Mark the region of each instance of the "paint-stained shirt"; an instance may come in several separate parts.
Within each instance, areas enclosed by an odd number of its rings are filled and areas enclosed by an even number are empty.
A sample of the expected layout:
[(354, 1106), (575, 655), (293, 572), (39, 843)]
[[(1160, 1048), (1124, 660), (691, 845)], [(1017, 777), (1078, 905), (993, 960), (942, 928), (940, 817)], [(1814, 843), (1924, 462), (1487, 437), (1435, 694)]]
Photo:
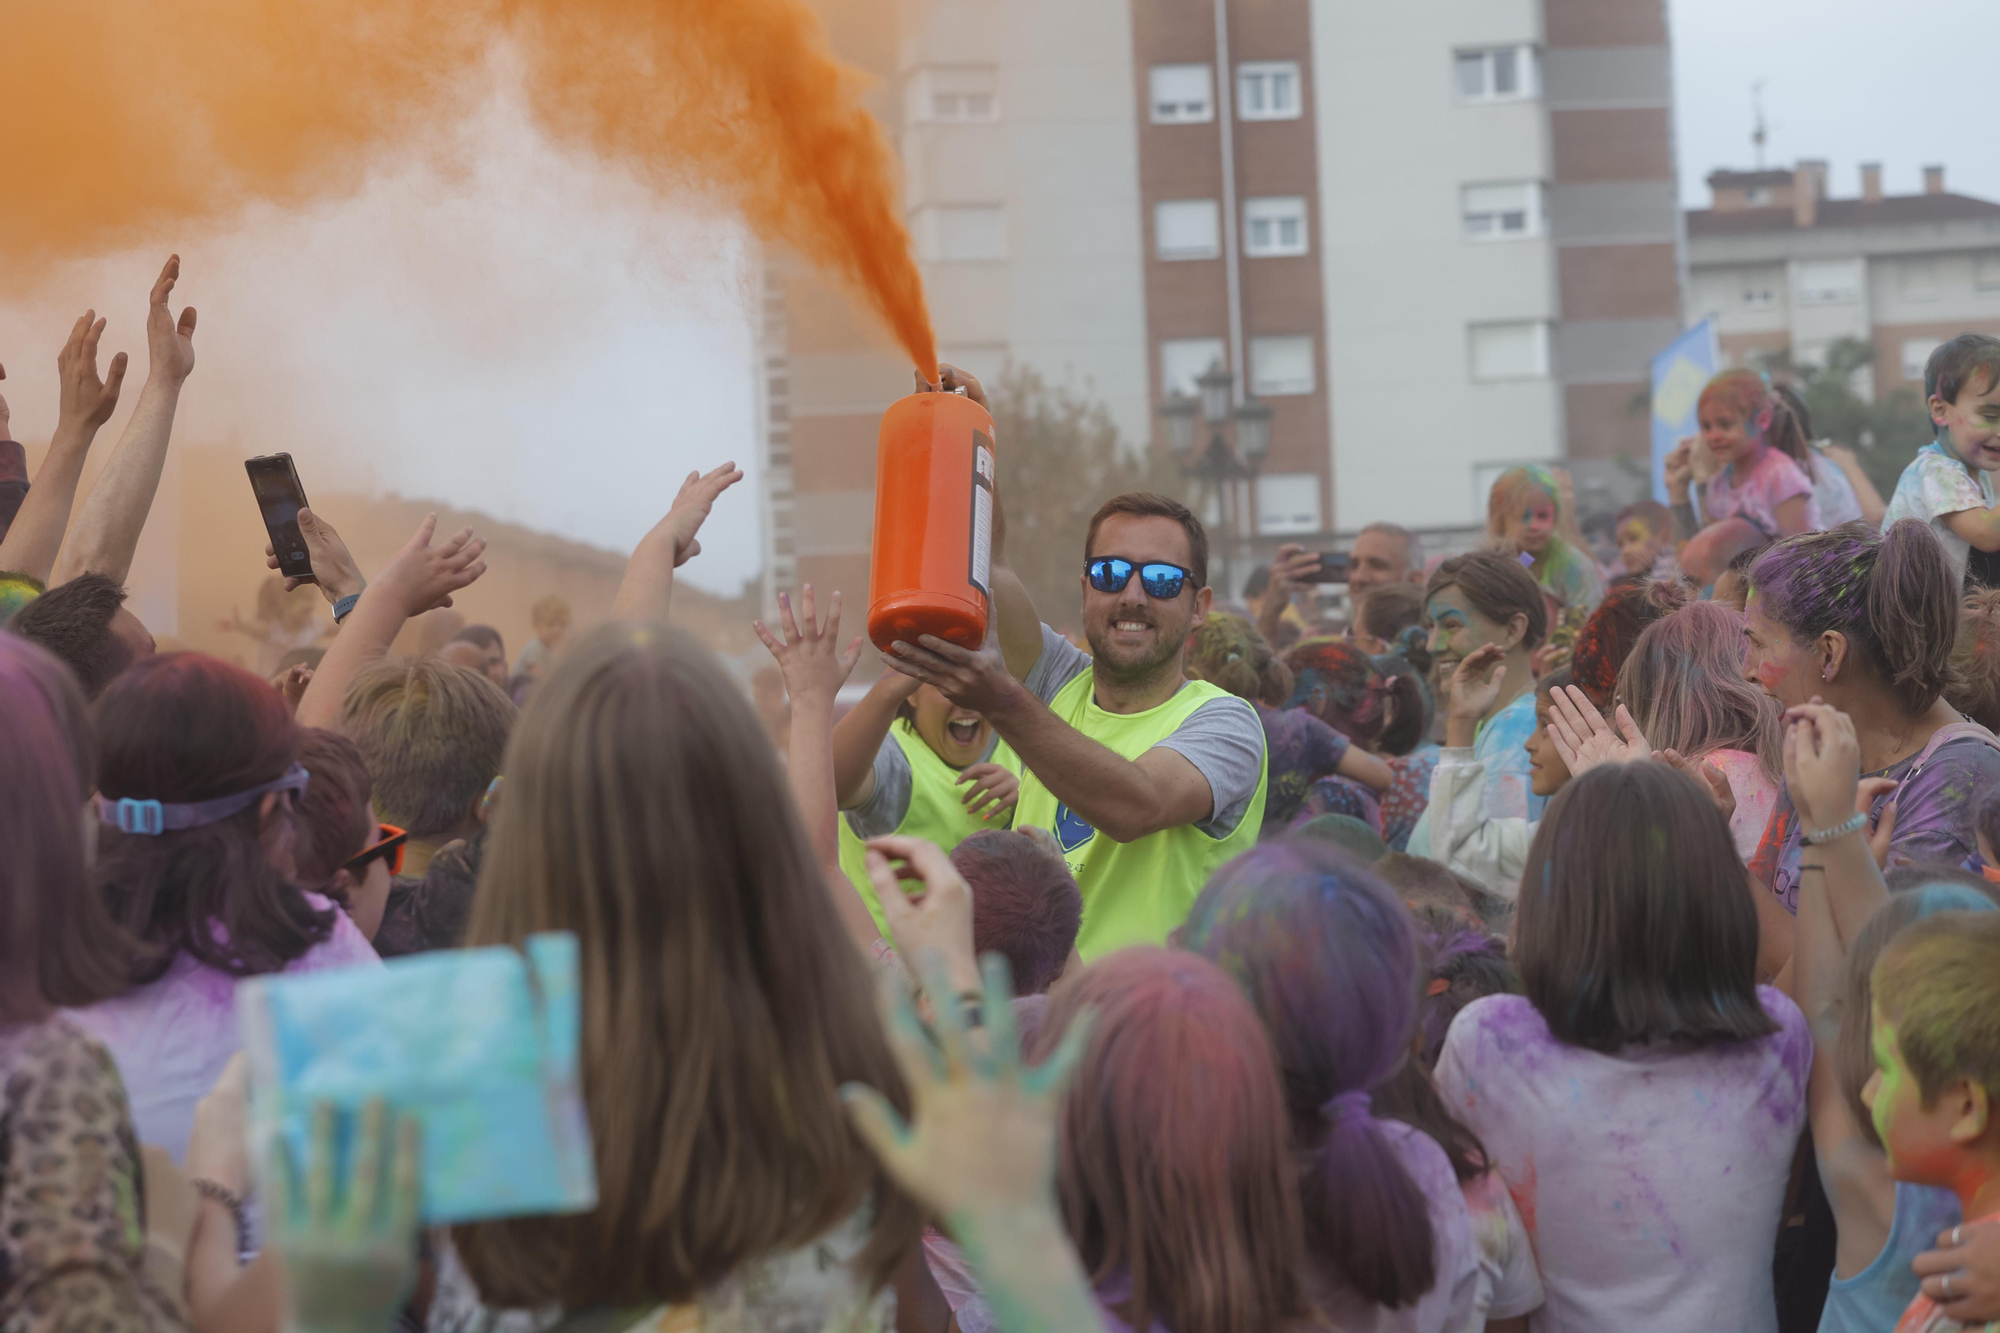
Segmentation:
[[(1981, 801), (2000, 784), (2000, 749), (1974, 734), (1942, 743), (1915, 776), (1909, 776), (1922, 752), (1864, 777), (1883, 777), (1899, 782), (1901, 787), (1876, 799), (1869, 827), (1873, 828), (1892, 799), (1896, 802), (1896, 818), (1890, 846), (1890, 864), (1938, 863), (1965, 865), (1978, 855), (1974, 821)], [(1753, 877), (1771, 889), (1789, 913), (1796, 914), (1803, 844), (1801, 822), (1787, 792), (1780, 785), (1764, 834), (1749, 864)]]
[(1997, 504), (1990, 473), (1975, 470), (1946, 453), (1940, 442), (1934, 441), (1920, 449), (1901, 475), (1881, 521), (1883, 532), (1900, 519), (1910, 518), (1929, 524), (1961, 581), (1964, 575), (1971, 545), (1943, 522), (1948, 516), (1969, 510), (1991, 508)]
[(1813, 1051), (1807, 1024), (1795, 1004), (1775, 989), (1760, 986), (1757, 996), (1779, 1030), (1767, 1037), (1695, 1048), (1639, 1047), (1608, 1054), (1558, 1042), (1534, 1004), (1521, 995), (1494, 995), (1475, 1001), (1458, 1015), (1447, 1036), (1435, 1074), (1446, 1104), (1478, 1137), (1501, 1174), (1533, 1243), (1547, 1303), (1529, 1317), (1532, 1333), (1572, 1333), (1604, 1329), (1726, 1329), (1749, 1333), (1774, 1333), (1777, 1326), (1771, 1257), (1797, 1142), (1806, 1118), (1805, 1092)]
[(1280, 710), (1252, 701), (1266, 734), (1269, 780), (1263, 827), (1266, 833), (1284, 830), (1300, 810), (1309, 788), (1320, 778), (1334, 773), (1352, 746), (1347, 736), (1302, 708)]
[(1792, 499), (1806, 499), (1806, 530), (1813, 530), (1822, 526), (1813, 486), (1800, 464), (1779, 450), (1764, 445), (1748, 467), (1739, 469), (1734, 463), (1726, 467), (1701, 488), (1701, 509), (1705, 524), (1712, 524), (1732, 517), (1743, 518), (1769, 539), (1779, 536), (1777, 510)]
[[(1894, 1327), (1894, 1333), (2000, 1333), (2000, 1321), (1967, 1324), (1953, 1318), (1942, 1310), (1931, 1298), (1919, 1293), (1903, 1313)], [(1990, 1224), (2000, 1222), (2000, 1213), (1993, 1213), (1973, 1220), (1975, 1224)]]
[[(1525, 744), (1536, 728), (1535, 696), (1532, 690), (1523, 693), (1478, 726), (1473, 753), (1484, 765), (1481, 813), (1485, 819), (1508, 819), (1539, 820), (1547, 801), (1532, 792), (1531, 762)], [(1427, 808), (1418, 820), (1406, 844), (1409, 854), (1440, 860), (1430, 833), (1431, 811)]]

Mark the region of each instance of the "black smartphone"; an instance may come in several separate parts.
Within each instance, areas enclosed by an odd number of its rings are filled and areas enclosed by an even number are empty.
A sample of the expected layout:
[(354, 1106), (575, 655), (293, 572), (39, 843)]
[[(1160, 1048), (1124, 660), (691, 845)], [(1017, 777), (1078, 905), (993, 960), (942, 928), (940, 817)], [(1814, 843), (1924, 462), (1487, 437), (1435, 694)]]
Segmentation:
[(1318, 583), (1346, 583), (1350, 580), (1351, 558), (1347, 553), (1329, 552), (1319, 553), (1320, 567), (1316, 573), (1307, 576), (1307, 581)]
[(316, 582), (306, 544), (297, 520), (298, 511), (308, 505), (291, 456), (287, 452), (249, 458), (245, 466), (271, 542), (279, 560), (279, 572), (287, 578), (308, 582)]

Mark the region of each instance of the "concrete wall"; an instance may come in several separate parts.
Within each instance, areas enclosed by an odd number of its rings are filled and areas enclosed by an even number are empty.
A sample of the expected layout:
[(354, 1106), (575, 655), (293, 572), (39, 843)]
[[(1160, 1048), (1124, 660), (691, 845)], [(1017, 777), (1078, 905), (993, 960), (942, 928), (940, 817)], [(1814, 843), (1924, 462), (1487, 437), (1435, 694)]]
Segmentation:
[(1427, 527), (1481, 521), (1484, 479), (1496, 465), (1557, 456), (1561, 434), (1560, 388), (1552, 377), (1474, 384), (1469, 365), (1469, 325), (1488, 321), (1555, 320), (1559, 315), (1553, 247), (1548, 237), (1481, 242), (1464, 236), (1460, 186), (1483, 181), (1552, 179), (1546, 107), (1537, 99), (1497, 103), (1461, 103), (1454, 91), (1453, 49), (1543, 40), (1538, 0), (1436, 0), (1389, 6), (1357, 6), (1342, 0), (1312, 0), (1313, 54), (1321, 192), (1318, 226), (1325, 279), (1337, 527), (1347, 531), (1377, 519)]

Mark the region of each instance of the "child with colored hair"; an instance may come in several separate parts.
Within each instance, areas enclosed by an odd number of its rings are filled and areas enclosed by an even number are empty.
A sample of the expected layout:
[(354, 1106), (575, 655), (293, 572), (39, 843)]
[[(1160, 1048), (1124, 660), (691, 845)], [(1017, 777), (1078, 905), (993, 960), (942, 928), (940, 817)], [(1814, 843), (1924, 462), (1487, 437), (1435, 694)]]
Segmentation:
[[(1293, 680), (1293, 691), (1286, 710), (1315, 718), (1363, 750), (1373, 752), (1393, 720), (1394, 695), (1368, 655), (1343, 638), (1317, 637), (1296, 643), (1284, 656)], [(1379, 790), (1337, 772), (1312, 780), (1295, 808), (1290, 824), (1296, 825), (1319, 816), (1334, 814), (1351, 816), (1381, 834), (1384, 830)]]
[[(1862, 1094), (1895, 1180), (1954, 1190), (1967, 1225), (2000, 1221), (2000, 1063), (2000, 915), (1990, 912), (1944, 912), (1911, 924), (1888, 943), (1871, 974), (1873, 998), (1871, 1041), (1877, 1065)], [(1953, 1333), (1966, 1327), (1928, 1294), (1918, 1294), (1896, 1324), (1896, 1333)]]
[(1049, 1058), (1081, 1014), (1092, 1014), (1087, 1046), (1062, 1101), (1057, 1193), (1064, 1221), (1102, 1307), (1105, 1329), (1212, 1333), (1304, 1327), (1306, 1254), (1287, 1106), (1268, 1038), (1245, 994), (1216, 964), (1185, 952), (1142, 946), (1119, 951), (1089, 965), (1051, 997), (1045, 1021), (1023, 1043), (1031, 1062)]
[(1614, 533), (1619, 553), (1619, 562), (1625, 572), (1654, 580), (1676, 580), (1682, 575), (1675, 553), (1676, 543), (1672, 513), (1666, 506), (1652, 499), (1644, 499), (1625, 506), (1616, 513)]
[(1196, 902), (1183, 929), (1183, 945), (1227, 971), (1248, 997), (1272, 1043), (1288, 1103), (1314, 1301), (1333, 1327), (1430, 1331), (1468, 1328), (1480, 1280), (1469, 1211), (1451, 1157), (1435, 1138), (1404, 1121), (1377, 1115), (1370, 1094), (1407, 1062), (1414, 1037), (1419, 968), (1415, 933), (1405, 908), (1376, 876), (1330, 845), (1296, 835), (1267, 842), (1218, 869)]
[[(1665, 460), (1665, 478), (1677, 521), (1686, 536), (1735, 520), (1767, 539), (1813, 530), (1821, 525), (1811, 479), (1806, 470), (1803, 438), (1787, 404), (1758, 372), (1735, 368), (1716, 375), (1705, 385), (1697, 404), (1700, 438), (1684, 440)], [(1708, 452), (1718, 470), (1700, 485), (1698, 518), (1691, 487), (1696, 469), (1693, 452), (1697, 443)]]
[(1339, 774), (1378, 794), (1389, 786), (1393, 776), (1385, 762), (1303, 707), (1286, 707), (1294, 692), (1293, 674), (1249, 619), (1229, 612), (1212, 612), (1193, 635), (1184, 668), (1189, 676), (1208, 681), (1251, 703), (1263, 725), (1267, 741), (1268, 785), (1263, 828), (1265, 834), (1289, 827), (1311, 785), (1323, 776)]
[(1612, 707), (1618, 675), (1646, 628), (1680, 608), (1689, 600), (1685, 584), (1679, 582), (1632, 582), (1613, 587), (1584, 624), (1578, 636), (1570, 665), (1572, 681), (1600, 710)]
[(1728, 824), (1738, 853), (1747, 861), (1755, 853), (1782, 786), (1780, 709), (1776, 701), (1744, 678), (1742, 670), (1743, 616), (1716, 602), (1693, 602), (1647, 627), (1619, 672), (1615, 691), (1651, 748), (1712, 765), (1726, 778), (1735, 804)]
[(1497, 547), (1508, 555), (1530, 556), (1529, 573), (1567, 612), (1585, 616), (1603, 593), (1602, 580), (1590, 555), (1564, 533), (1573, 531), (1572, 518), (1564, 503), (1563, 488), (1556, 474), (1541, 466), (1528, 465), (1509, 469), (1496, 479), (1488, 495), (1487, 533)]
[(1967, 596), (1962, 605), (1951, 661), (1955, 680), (1946, 687), (1945, 697), (1954, 708), (1992, 731), (2000, 728), (2000, 590), (1982, 590)]
[(2000, 466), (2000, 338), (1965, 332), (1934, 349), (1925, 367), (1925, 393), (1934, 437), (1903, 470), (1882, 521), (1884, 530), (1903, 518), (1928, 523), (1943, 547), (1958, 582), (1964, 581), (1970, 551), (2000, 552), (2000, 515), (1990, 474)]
[(1532, 1238), (1547, 1299), (1542, 1327), (1776, 1330), (1772, 1252), (1801, 1125), (1812, 1049), (1804, 1018), (1784, 994), (1757, 985), (1758, 923), (1747, 879), (1713, 799), (1689, 778), (1662, 763), (1604, 764), (1571, 781), (1552, 801), (1531, 848), (1513, 934), (1513, 957), (1526, 993), (1479, 998), (1460, 1012), (1446, 1036), (1436, 1075), (1447, 1106), (1476, 1133), (1504, 1178)]

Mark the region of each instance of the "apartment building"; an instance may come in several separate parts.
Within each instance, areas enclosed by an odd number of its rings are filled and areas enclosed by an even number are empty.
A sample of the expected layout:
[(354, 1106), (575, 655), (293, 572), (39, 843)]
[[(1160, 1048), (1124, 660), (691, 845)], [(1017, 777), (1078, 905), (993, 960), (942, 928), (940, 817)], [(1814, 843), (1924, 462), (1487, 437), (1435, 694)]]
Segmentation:
[[(905, 0), (894, 15), (856, 1), (829, 17), (837, 50), (883, 80), (871, 103), (901, 146), (906, 206), (944, 356), (986, 378), (1019, 363), (1104, 403), (1127, 440), (1168, 448), (1160, 406), (1215, 363), (1234, 374), (1234, 395), (1269, 408), (1269, 442), (1248, 519), (1260, 553), (1285, 540), (1328, 543), (1372, 520), (1459, 530), (1480, 522), (1491, 477), (1517, 462), (1647, 456), (1646, 418), (1630, 410), (1654, 353), (1678, 333), (1681, 302), (1664, 0), (1415, 0), (1388, 8), (1335, 0)], [(767, 575), (774, 589), (815, 570), (865, 570), (875, 417), (908, 383), (908, 370), (863, 319), (837, 314), (840, 299), (794, 271), (769, 283), (763, 363), (767, 388)]]
[(1885, 195), (1880, 164), (1863, 164), (1856, 197), (1830, 198), (1826, 163), (1807, 159), (1789, 170), (1717, 171), (1708, 176), (1712, 207), (1688, 212), (1689, 319), (1715, 318), (1722, 352), (1732, 364), (1752, 364), (1770, 354), (1784, 353), (1800, 364), (1819, 364), (1834, 341), (1852, 338), (1872, 345), (1875, 358), (1857, 372), (1857, 388), (1866, 395), (1921, 386), (1925, 362), (1936, 345), (1962, 331), (2000, 334), (2000, 204), (1947, 191), (1943, 166), (1925, 167), (1921, 194)]

